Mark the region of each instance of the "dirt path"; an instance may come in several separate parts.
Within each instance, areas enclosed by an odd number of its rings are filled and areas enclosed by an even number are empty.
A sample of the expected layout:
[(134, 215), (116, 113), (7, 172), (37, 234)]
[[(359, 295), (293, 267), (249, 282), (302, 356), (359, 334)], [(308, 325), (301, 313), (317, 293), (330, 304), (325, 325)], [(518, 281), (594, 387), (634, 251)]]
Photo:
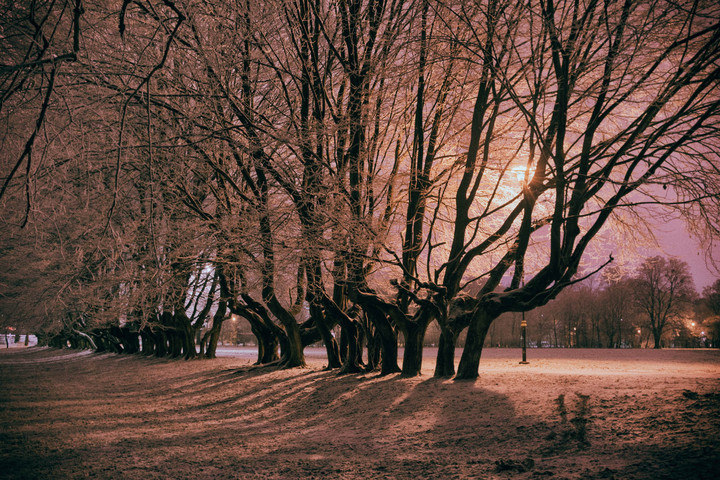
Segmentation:
[(122, 478), (126, 479), (297, 478), (517, 478), (716, 479), (720, 467), (720, 351), (617, 352), (602, 350), (581, 352), (557, 351), (522, 367), (513, 359), (487, 357), (481, 378), (473, 383), (431, 379), (432, 365), (425, 365), (427, 375), (410, 379), (369, 375), (339, 377), (322, 369), (318, 359), (309, 368), (284, 371), (250, 368), (245, 359), (223, 358), (211, 361), (173, 361), (35, 348), (0, 350), (0, 479)]

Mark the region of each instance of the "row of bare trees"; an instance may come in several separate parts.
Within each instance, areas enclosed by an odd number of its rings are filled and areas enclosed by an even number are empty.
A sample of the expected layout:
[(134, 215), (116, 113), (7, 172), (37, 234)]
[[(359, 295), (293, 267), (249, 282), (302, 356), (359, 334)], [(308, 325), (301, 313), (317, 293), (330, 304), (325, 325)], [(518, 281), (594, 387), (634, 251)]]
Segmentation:
[[(100, 348), (161, 354), (212, 356), (223, 321), (231, 314), (248, 320), (260, 346), (259, 362), (303, 366), (305, 345), (321, 340), (327, 348), (329, 367), (349, 372), (378, 368), (384, 373), (420, 374), (424, 338), (430, 325), (440, 329), (437, 376), (477, 377), (483, 343), (493, 322), (503, 313), (530, 311), (611, 261), (599, 260), (577, 276), (599, 232), (623, 223), (637, 224), (650, 206), (687, 216), (698, 234), (718, 234), (719, 160), (720, 7), (713, 1), (628, 1), (480, 0), (471, 3), (422, 0), (295, 0), (199, 2), (141, 0), (68, 2), (34, 2), (3, 19), (2, 47), (12, 63), (0, 68), (2, 126), (2, 320)], [(72, 35), (72, 55), (61, 59), (37, 43), (61, 44)], [(460, 333), (467, 339), (456, 372), (455, 347)], [(406, 345), (401, 369), (398, 356), (399, 334)]]

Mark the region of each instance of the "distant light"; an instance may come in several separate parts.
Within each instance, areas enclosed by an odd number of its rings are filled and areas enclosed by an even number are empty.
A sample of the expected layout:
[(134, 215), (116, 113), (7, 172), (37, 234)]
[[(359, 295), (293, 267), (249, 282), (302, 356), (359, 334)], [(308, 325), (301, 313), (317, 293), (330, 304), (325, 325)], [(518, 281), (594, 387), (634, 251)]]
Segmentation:
[(637, 332), (639, 335), (641, 333), (641, 329), (638, 329)]
[(705, 332), (703, 331), (702, 330), (701, 335), (705, 335)]
[(695, 322), (691, 322), (691, 326), (695, 327), (694, 326), (696, 325)]

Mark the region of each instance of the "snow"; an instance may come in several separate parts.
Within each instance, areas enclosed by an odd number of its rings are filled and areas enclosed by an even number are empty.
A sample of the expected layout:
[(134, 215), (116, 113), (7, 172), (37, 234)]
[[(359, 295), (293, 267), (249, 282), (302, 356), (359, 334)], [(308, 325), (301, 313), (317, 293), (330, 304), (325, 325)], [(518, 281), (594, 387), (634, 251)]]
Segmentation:
[[(600, 479), (714, 478), (720, 466), (720, 350), (634, 350), (528, 349), (529, 365), (519, 365), (520, 349), (485, 349), (481, 363), (481, 375), (475, 382), (431, 378), (433, 350), (428, 349), (422, 377), (379, 376), (375, 373), (342, 376), (323, 370), (322, 348), (308, 350), (308, 368), (285, 370), (251, 367), (254, 357), (250, 349), (239, 349), (246, 356), (197, 361), (185, 361), (31, 348), (0, 350), (0, 422), (2, 475), (8, 478), (276, 478), (529, 478)], [(239, 352), (221, 349), (223, 355)]]

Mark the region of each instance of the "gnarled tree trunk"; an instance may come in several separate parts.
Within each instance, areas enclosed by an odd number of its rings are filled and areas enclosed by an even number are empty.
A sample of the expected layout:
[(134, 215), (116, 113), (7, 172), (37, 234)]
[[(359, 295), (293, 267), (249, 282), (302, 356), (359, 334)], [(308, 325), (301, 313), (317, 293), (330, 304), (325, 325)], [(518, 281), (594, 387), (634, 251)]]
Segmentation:
[(468, 329), (465, 344), (457, 372), (456, 379), (461, 380), (469, 380), (477, 378), (479, 374), (479, 364), (484, 341), (492, 321), (497, 317), (483, 311), (478, 311), (472, 320)]
[(445, 327), (441, 327), (441, 332), (440, 336), (436, 361), (436, 366), (434, 374), (435, 377), (452, 377), (455, 373), (455, 366), (454, 361), (456, 344), (459, 333), (450, 328)]

